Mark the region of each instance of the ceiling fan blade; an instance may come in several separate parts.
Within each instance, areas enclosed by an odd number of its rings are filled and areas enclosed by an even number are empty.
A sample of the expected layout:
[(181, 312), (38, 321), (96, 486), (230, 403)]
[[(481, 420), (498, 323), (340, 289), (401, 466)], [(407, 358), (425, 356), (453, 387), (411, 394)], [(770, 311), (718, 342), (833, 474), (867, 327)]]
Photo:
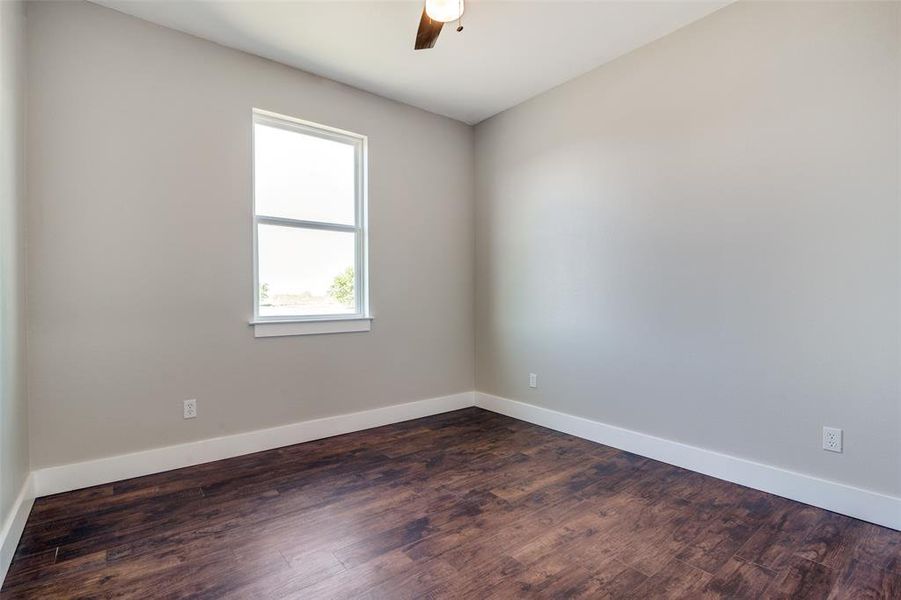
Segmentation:
[(415, 41), (414, 49), (418, 50), (433, 48), (440, 33), (443, 26), (442, 22), (432, 20), (427, 14), (424, 7)]

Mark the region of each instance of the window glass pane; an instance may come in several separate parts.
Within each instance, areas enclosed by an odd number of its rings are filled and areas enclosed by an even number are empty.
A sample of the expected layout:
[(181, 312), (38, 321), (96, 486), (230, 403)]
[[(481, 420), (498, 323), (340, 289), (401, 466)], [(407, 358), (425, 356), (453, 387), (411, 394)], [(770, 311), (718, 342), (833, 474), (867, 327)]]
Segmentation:
[(353, 145), (325, 139), (302, 133), (254, 123), (254, 177), (256, 212), (261, 215), (353, 225), (355, 221), (354, 201), (355, 189), (355, 149)]
[(259, 315), (264, 316), (285, 316), (335, 314), (356, 314), (354, 281), (355, 233), (328, 231), (260, 224), (258, 228), (259, 292)]

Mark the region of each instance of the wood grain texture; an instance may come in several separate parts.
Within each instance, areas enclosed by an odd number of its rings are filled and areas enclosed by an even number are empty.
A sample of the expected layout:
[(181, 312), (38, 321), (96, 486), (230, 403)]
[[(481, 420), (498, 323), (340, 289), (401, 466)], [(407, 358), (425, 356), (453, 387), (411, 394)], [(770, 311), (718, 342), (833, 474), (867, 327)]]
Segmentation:
[(496, 598), (812, 598), (901, 598), (901, 533), (896, 532), (481, 410), (472, 408), (346, 435), (37, 499), (1, 592), (0, 598), (276, 598)]
[(434, 47), (443, 26), (442, 22), (432, 20), (428, 15), (424, 7), (423, 10), (413, 46), (415, 50), (429, 49)]

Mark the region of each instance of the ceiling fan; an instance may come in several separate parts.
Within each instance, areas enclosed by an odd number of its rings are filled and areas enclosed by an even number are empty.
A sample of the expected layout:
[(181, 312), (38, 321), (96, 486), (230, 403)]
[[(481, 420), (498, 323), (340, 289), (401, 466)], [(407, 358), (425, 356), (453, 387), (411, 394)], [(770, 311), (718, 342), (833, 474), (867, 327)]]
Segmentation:
[(428, 49), (433, 48), (444, 24), (453, 21), (458, 21), (457, 32), (462, 31), (463, 27), (460, 20), (464, 11), (464, 0), (425, 0), (425, 3), (416, 36), (414, 46), (414, 50)]

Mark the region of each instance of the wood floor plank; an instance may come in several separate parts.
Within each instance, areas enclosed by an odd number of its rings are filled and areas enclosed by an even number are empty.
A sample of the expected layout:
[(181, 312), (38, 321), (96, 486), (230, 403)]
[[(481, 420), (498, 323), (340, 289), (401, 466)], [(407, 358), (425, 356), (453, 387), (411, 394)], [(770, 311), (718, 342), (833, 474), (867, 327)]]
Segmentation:
[(901, 598), (901, 533), (851, 519), (479, 409), (464, 410), (37, 499), (0, 593), (0, 598), (190, 598), (200, 599), (531, 598)]
[[(642, 583), (647, 577), (612, 556), (591, 552), (589, 539), (594, 536), (569, 529), (575, 536), (564, 536), (559, 544), (531, 543), (516, 553), (518, 563), (524, 566), (522, 572), (513, 575), (497, 586), (491, 598), (550, 597), (579, 598), (607, 598), (618, 597)], [(570, 522), (569, 527), (577, 527), (579, 522)]]
[(801, 545), (818, 521), (825, 517), (824, 511), (804, 505), (797, 504), (774, 513), (748, 540), (735, 554), (746, 561), (774, 569), (781, 568), (792, 554), (798, 551)]
[(736, 600), (757, 600), (763, 596), (764, 592), (778, 575), (777, 571), (738, 558), (732, 557), (725, 563), (701, 591), (701, 598), (728, 598)]
[(627, 564), (649, 576), (658, 572), (686, 547), (687, 543), (699, 535), (715, 515), (705, 509), (700, 511), (688, 500), (664, 496), (650, 504), (634, 517), (627, 519), (620, 529), (619, 537), (623, 546), (618, 554), (619, 558)]
[(658, 598), (679, 599), (693, 599), (699, 597), (712, 578), (710, 574), (682, 562), (677, 559), (673, 559), (660, 571), (637, 586), (630, 592), (628, 597), (636, 599)]
[(867, 523), (863, 523), (859, 541), (855, 546), (852, 554), (849, 558), (859, 560), (897, 574), (901, 575), (901, 535), (891, 530)]
[(864, 536), (866, 529), (864, 523), (855, 519), (832, 513), (827, 513), (811, 530), (795, 554), (810, 561), (818, 563), (833, 569), (840, 568), (847, 560), (847, 556)]
[(901, 598), (901, 575), (861, 561), (853, 560), (844, 567), (838, 577), (837, 582), (830, 592), (829, 599), (851, 598), (860, 599), (885, 600)]
[(795, 556), (789, 562), (786, 567), (767, 589), (764, 597), (776, 600), (807, 600), (822, 599), (828, 597), (837, 579), (837, 572), (819, 563)]
[(683, 562), (713, 574), (725, 565), (738, 549), (742, 547), (756, 531), (756, 528), (730, 515), (714, 519), (704, 531), (687, 545), (676, 557)]

